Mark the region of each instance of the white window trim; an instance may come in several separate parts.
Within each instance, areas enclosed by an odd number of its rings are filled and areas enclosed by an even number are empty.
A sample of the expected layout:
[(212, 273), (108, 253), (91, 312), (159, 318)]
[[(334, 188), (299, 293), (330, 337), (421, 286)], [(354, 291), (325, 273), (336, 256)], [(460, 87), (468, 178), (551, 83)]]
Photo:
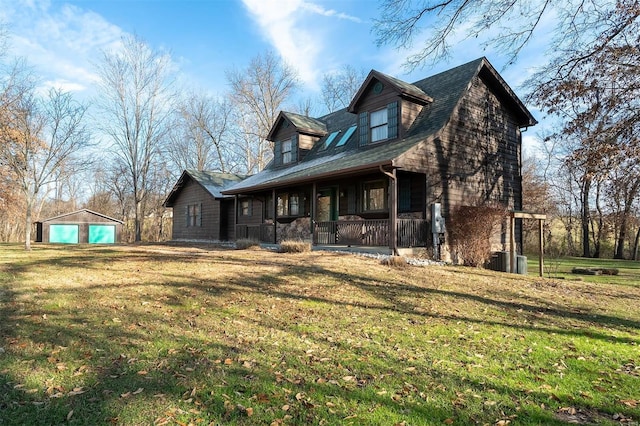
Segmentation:
[(372, 143), (378, 142), (383, 140), (388, 139), (388, 110), (386, 107), (384, 108), (370, 113), (369, 123), (370, 129), (371, 134), (370, 139)]

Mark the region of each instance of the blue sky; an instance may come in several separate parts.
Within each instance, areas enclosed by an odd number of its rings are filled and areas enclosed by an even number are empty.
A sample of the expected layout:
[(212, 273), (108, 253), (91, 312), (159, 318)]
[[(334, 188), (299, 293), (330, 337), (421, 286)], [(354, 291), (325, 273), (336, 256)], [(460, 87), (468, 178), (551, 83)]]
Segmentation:
[[(503, 70), (505, 58), (497, 52), (482, 50), (479, 40), (465, 40), (454, 47), (451, 59), (431, 68), (419, 69), (407, 74), (401, 65), (410, 51), (376, 46), (371, 21), (378, 16), (377, 1), (371, 0), (61, 0), (0, 0), (0, 20), (7, 24), (11, 35), (12, 55), (26, 57), (43, 79), (43, 85), (61, 87), (75, 92), (81, 97), (90, 93), (96, 78), (93, 64), (100, 59), (100, 51), (116, 46), (123, 34), (135, 33), (154, 48), (170, 52), (182, 83), (194, 89), (220, 94), (226, 90), (225, 69), (245, 67), (251, 58), (268, 50), (274, 51), (297, 69), (303, 84), (299, 94), (304, 98), (318, 96), (322, 75), (339, 69), (346, 64), (368, 71), (373, 68), (410, 82), (485, 55), (519, 95), (525, 92), (519, 87), (545, 56), (542, 48), (534, 43), (525, 50), (515, 65)], [(542, 115), (532, 107), (534, 114), (541, 121)]]

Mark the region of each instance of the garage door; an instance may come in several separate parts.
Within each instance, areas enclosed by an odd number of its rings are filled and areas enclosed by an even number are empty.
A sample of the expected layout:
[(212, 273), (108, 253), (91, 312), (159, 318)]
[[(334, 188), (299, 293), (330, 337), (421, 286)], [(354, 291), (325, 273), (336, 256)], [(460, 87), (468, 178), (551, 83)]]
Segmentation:
[(115, 243), (115, 233), (116, 235), (115, 225), (89, 225), (89, 231), (88, 242), (91, 244), (111, 244)]
[(50, 224), (49, 243), (59, 243), (78, 244), (79, 226), (75, 224)]

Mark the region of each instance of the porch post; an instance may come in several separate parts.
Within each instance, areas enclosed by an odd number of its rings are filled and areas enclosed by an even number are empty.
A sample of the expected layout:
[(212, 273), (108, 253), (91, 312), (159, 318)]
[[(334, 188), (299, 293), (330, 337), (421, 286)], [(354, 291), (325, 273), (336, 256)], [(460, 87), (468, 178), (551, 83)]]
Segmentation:
[(238, 221), (238, 194), (234, 195), (234, 237), (237, 242), (238, 239), (238, 234), (237, 236), (238, 227), (237, 229)]
[(390, 229), (390, 247), (393, 256), (397, 255), (397, 215), (398, 211), (397, 200), (397, 178), (396, 169), (394, 168), (389, 176), (390, 188)]
[(310, 229), (312, 242), (312, 246), (316, 244), (315, 235), (315, 221), (317, 205), (317, 186), (315, 181), (312, 185), (312, 190), (310, 210)]
[(512, 213), (510, 217), (510, 273), (517, 273), (516, 251), (515, 234), (515, 225), (516, 221), (515, 217), (515, 213)]
[(273, 244), (277, 244), (277, 222), (276, 218), (277, 210), (277, 205), (276, 192), (275, 187), (272, 191), (272, 209), (273, 225), (274, 229), (273, 236)]

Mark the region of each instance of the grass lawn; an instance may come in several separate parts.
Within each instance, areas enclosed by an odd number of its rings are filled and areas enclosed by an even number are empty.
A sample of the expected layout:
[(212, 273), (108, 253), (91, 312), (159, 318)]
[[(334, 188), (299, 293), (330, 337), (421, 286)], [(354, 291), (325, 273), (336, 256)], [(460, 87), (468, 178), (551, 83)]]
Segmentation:
[[(544, 276), (548, 278), (555, 278), (573, 280), (582, 280), (594, 283), (640, 286), (640, 262), (611, 259), (596, 259), (577, 257), (568, 257), (558, 258), (548, 257), (544, 259)], [(571, 272), (575, 268), (587, 269), (592, 268), (616, 269), (619, 271), (619, 275), (593, 275), (575, 274)], [(529, 275), (537, 275), (539, 271), (539, 261), (537, 253), (527, 257)]]
[(326, 425), (529, 424), (636, 424), (640, 419), (640, 286), (637, 263), (611, 282), (578, 281), (519, 276), (459, 267), (387, 267), (372, 259), (336, 253), (277, 254), (267, 251), (161, 245), (120, 246), (36, 246), (31, 253), (16, 245), (0, 245), (0, 425), (101, 424), (143, 425), (206, 424)]

